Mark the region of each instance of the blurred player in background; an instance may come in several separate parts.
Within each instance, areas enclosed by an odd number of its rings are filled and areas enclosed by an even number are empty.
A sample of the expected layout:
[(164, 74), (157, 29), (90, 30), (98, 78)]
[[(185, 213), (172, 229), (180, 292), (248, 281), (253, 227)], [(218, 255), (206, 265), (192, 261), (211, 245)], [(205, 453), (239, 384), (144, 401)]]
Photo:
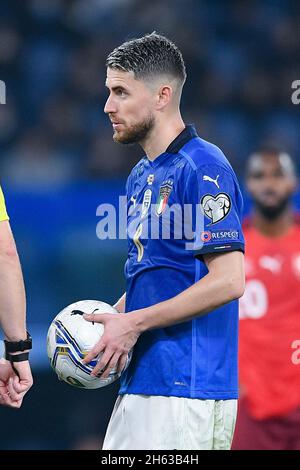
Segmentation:
[(245, 264), (246, 270), (246, 291), (240, 302), (240, 321), (239, 366), (242, 398), (239, 402), (239, 409), (233, 449), (268, 449), (275, 450), (300, 449), (300, 367), (296, 348), (300, 346), (300, 227), (298, 218), (292, 208), (291, 200), (296, 187), (296, 176), (293, 161), (288, 154), (271, 147), (264, 147), (250, 157), (247, 169), (247, 184), (254, 203), (254, 209), (251, 217), (245, 224), (244, 231), (247, 248)]
[[(235, 424), (237, 401), (237, 349), (238, 299), (244, 291), (243, 251), (244, 243), (241, 226), (242, 200), (237, 180), (232, 168), (220, 149), (198, 137), (195, 127), (184, 124), (180, 111), (181, 92), (186, 78), (184, 63), (179, 49), (165, 37), (153, 33), (128, 42), (113, 51), (107, 59), (107, 87), (110, 93), (104, 108), (113, 125), (114, 141), (125, 144), (139, 143), (147, 155), (133, 168), (127, 182), (128, 216), (128, 257), (125, 269), (127, 284), (126, 292), (116, 305), (121, 315), (87, 315), (85, 319), (104, 323), (105, 331), (101, 340), (86, 358), (86, 363), (103, 350), (103, 356), (94, 370), (94, 374), (104, 370), (101, 376), (106, 377), (115, 366), (123, 368), (129, 350), (135, 345), (131, 363), (121, 378), (121, 387), (105, 438), (103, 449), (230, 449)], [(187, 249), (187, 239), (185, 234), (175, 240), (174, 234), (169, 238), (147, 236), (146, 231), (157, 220), (161, 226), (164, 213), (173, 204), (195, 208), (201, 204), (203, 213), (198, 215), (202, 222), (196, 231), (194, 248)], [(137, 228), (131, 233), (133, 224)]]
[(22, 273), (20, 263), (6, 210), (4, 197), (0, 187), (0, 325), (6, 338), (5, 343), (6, 359), (0, 359), (0, 404), (16, 408), (20, 408), (24, 396), (33, 384), (31, 371), (28, 359), (28, 352), (31, 347), (31, 339), (26, 330), (25, 310), (26, 306), (25, 293)]

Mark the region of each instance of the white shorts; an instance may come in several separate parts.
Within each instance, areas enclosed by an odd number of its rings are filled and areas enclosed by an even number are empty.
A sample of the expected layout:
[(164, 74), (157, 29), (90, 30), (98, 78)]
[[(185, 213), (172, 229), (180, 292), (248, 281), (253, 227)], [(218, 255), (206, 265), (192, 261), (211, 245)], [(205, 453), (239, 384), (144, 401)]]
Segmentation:
[(103, 445), (103, 450), (218, 450), (230, 450), (236, 420), (237, 406), (237, 400), (204, 400), (187, 398), (125, 394), (118, 396), (107, 430)]

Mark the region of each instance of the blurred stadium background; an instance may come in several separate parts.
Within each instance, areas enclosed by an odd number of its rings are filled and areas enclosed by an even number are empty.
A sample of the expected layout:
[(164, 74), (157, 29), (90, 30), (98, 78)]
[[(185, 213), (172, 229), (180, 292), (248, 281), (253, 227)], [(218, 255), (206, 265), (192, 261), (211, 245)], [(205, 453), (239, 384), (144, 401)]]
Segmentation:
[[(26, 282), (28, 306), (28, 326), (34, 338), (34, 349), (31, 355), (35, 384), (20, 411), (0, 408), (0, 449), (52, 449), (99, 448), (119, 386), (115, 385), (96, 391), (80, 391), (58, 381), (49, 366), (45, 349), (45, 340), (48, 327), (55, 314), (69, 303), (81, 299), (100, 299), (113, 303), (124, 291), (123, 267), (126, 257), (126, 242), (122, 240), (99, 241), (96, 236), (96, 207), (103, 202), (116, 202), (124, 190), (126, 176), (142, 154), (139, 148), (118, 146), (113, 143), (111, 126), (103, 112), (106, 97), (105, 80), (105, 57), (112, 49), (124, 40), (155, 30), (172, 38), (182, 50), (186, 62), (188, 77), (184, 92), (182, 111), (186, 122), (194, 122), (201, 136), (219, 145), (232, 163), (242, 183), (245, 158), (258, 144), (266, 141), (281, 145), (300, 161), (300, 107), (291, 103), (291, 83), (300, 77), (300, 3), (286, 0), (258, 1), (142, 0), (11, 0), (0, 2), (0, 79), (5, 81), (7, 89), (7, 105), (0, 105), (0, 176), (21, 258)], [(246, 196), (245, 213), (250, 209)], [(298, 195), (295, 202), (299, 206), (300, 199)]]

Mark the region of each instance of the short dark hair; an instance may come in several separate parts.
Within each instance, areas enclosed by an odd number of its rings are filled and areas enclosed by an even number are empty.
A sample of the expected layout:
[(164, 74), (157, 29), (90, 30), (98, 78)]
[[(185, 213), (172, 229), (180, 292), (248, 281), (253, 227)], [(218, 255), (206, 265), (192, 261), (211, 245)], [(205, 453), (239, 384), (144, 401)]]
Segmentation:
[(255, 157), (262, 157), (268, 155), (276, 156), (279, 158), (284, 159), (285, 163), (285, 167), (291, 176), (295, 176), (297, 173), (294, 160), (290, 154), (279, 145), (273, 143), (265, 142), (258, 147), (257, 147), (256, 151), (251, 154), (248, 159), (246, 165), (246, 176), (249, 176), (251, 173), (251, 168), (252, 162)]
[(162, 35), (153, 32), (140, 38), (129, 40), (113, 50), (108, 56), (106, 62), (107, 67), (120, 70), (134, 73), (136, 79), (145, 79), (153, 77), (160, 74), (164, 74), (178, 79), (184, 84), (186, 77), (186, 70), (182, 54), (178, 47), (169, 39)]
[(280, 154), (285, 152), (285, 150), (279, 145), (275, 143), (269, 142), (264, 142), (258, 146), (254, 153), (256, 154), (263, 155), (267, 155), (265, 154), (272, 155), (280, 155)]

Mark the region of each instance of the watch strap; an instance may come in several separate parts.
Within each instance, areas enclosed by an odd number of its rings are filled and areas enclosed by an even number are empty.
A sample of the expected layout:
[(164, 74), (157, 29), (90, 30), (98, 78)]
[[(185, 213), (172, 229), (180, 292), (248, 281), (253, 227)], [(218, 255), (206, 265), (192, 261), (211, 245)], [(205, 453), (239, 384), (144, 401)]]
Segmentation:
[(29, 358), (29, 352), (25, 352), (27, 353), (22, 353), (13, 355), (13, 354), (6, 353), (6, 360), (10, 361), (11, 363), (27, 361)]
[(29, 333), (27, 331), (27, 337), (25, 340), (17, 341), (12, 341), (4, 340), (6, 353), (12, 353), (21, 351), (21, 352), (32, 349), (32, 339)]

